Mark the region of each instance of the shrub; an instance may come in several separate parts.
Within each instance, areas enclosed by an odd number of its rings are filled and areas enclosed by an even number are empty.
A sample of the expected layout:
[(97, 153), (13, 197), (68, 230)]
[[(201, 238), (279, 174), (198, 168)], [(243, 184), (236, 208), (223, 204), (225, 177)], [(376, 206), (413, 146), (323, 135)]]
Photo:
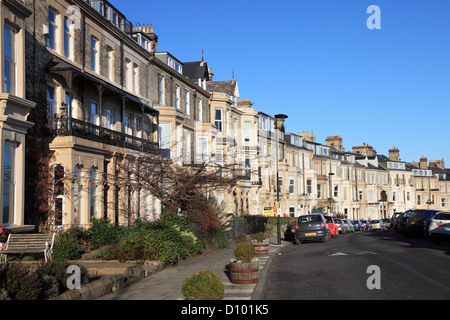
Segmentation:
[(266, 237), (264, 233), (260, 232), (254, 235), (254, 240), (258, 242), (262, 242), (266, 240)]
[(81, 229), (77, 227), (72, 227), (67, 230), (59, 233), (58, 233), (55, 239), (53, 248), (52, 259), (56, 261), (76, 260), (76, 259), (80, 258), (83, 251), (83, 247), (80, 243), (81, 239), (85, 238), (85, 235)]
[(9, 263), (0, 267), (0, 286), (2, 293), (3, 299), (20, 300), (36, 300), (40, 298), (41, 294), (42, 281), (37, 272), (30, 272), (30, 267), (19, 263)]
[(180, 260), (192, 255), (198, 254), (203, 248), (204, 242), (199, 240), (192, 234), (188, 232), (181, 233), (176, 229), (167, 226), (160, 222), (143, 223), (139, 229), (127, 235), (119, 244), (107, 249), (103, 257), (106, 260), (116, 259), (120, 261), (141, 260), (159, 260), (166, 264), (175, 264)]
[(118, 243), (122, 237), (126, 235), (127, 231), (126, 227), (115, 224), (110, 223), (110, 221), (106, 219), (93, 219), (91, 226), (89, 230), (90, 235), (90, 239), (93, 249), (97, 249), (105, 245), (109, 245)]
[(242, 243), (238, 245), (237, 245), (234, 251), (235, 258), (239, 261), (246, 263), (251, 262), (254, 257), (255, 259), (255, 255), (256, 253), (255, 249), (252, 244), (246, 243)]
[(160, 220), (159, 221), (164, 225), (168, 227), (172, 227), (180, 231), (181, 232), (191, 232), (191, 230), (187, 221), (185, 217), (174, 213), (169, 209), (165, 207), (166, 208), (163, 208), (161, 213)]
[(219, 277), (213, 272), (205, 270), (201, 270), (191, 275), (185, 279), (181, 287), (182, 294), (189, 300), (223, 300), (224, 296), (224, 286)]
[(226, 232), (226, 227), (222, 226), (222, 227), (216, 229), (212, 231), (210, 236), (211, 240), (211, 244), (216, 248), (228, 248), (229, 246), (229, 238), (227, 230)]

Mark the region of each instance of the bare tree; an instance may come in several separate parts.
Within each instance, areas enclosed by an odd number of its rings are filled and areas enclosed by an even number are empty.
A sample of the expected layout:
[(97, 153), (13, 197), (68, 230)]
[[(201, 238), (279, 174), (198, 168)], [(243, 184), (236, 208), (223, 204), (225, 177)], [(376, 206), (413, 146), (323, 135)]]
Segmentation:
[(167, 207), (173, 212), (185, 212), (189, 209), (195, 210), (206, 208), (205, 201), (211, 192), (218, 189), (233, 188), (236, 184), (238, 178), (242, 176), (242, 169), (240, 165), (233, 164), (221, 165), (214, 163), (214, 161), (197, 164), (180, 165), (168, 158), (157, 155), (145, 155), (147, 156), (130, 157), (120, 163), (120, 170), (127, 173), (122, 176), (128, 177), (126, 181), (120, 183), (129, 185), (133, 189), (147, 190), (152, 195), (161, 201), (163, 205)]

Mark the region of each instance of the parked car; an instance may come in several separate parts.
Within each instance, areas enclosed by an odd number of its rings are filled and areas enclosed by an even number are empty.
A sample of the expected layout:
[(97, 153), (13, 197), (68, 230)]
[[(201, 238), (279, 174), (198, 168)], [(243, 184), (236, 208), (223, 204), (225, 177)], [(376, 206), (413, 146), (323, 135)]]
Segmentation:
[(334, 220), (335, 219), (330, 216), (324, 216), (324, 217), (326, 221), (330, 231), (330, 235), (333, 237), (335, 237), (339, 236), (339, 231), (337, 226)]
[(346, 233), (342, 219), (338, 218), (334, 218), (334, 221), (338, 228), (338, 231), (341, 233)]
[(371, 230), (385, 230), (385, 227), (382, 220), (371, 220), (370, 222)]
[(363, 231), (370, 231), (371, 229), (371, 225), (370, 225), (368, 220), (360, 220), (363, 228)]
[(450, 242), (450, 211), (444, 211), (436, 214), (431, 220), (429, 228), (429, 236), (431, 240), (434, 244), (440, 244), (443, 242)]
[(427, 219), (424, 222), (423, 233), (425, 238), (429, 238), (429, 228), (431, 221), (431, 220), (439, 211), (438, 212), (432, 215)]
[(424, 224), (426, 220), (435, 215), (435, 214), (440, 211), (436, 210), (417, 209), (413, 210), (412, 210), (406, 221), (406, 230), (405, 228), (406, 233), (410, 234), (411, 235), (418, 235), (422, 236), (424, 231)]
[(395, 212), (391, 218), (390, 223), (391, 228), (397, 231), (398, 231), (398, 221), (399, 217), (404, 213), (402, 212)]
[(390, 221), (392, 219), (388, 218), (384, 218), (383, 220), (382, 218), (382, 221), (384, 225), (385, 229), (389, 229), (391, 228)]
[(355, 232), (355, 230), (353, 226), (353, 225), (350, 220), (346, 219), (343, 219), (344, 224), (348, 231), (349, 232), (353, 232), (351, 233)]
[(409, 210), (402, 213), (399, 217), (397, 221), (397, 229), (395, 229), (399, 232), (404, 233), (406, 232), (407, 219), (411, 213), (412, 211), (413, 210)]
[(362, 228), (362, 224), (361, 221), (357, 220), (353, 220), (351, 221), (354, 227), (355, 231), (359, 231), (362, 230), (363, 226)]
[(327, 243), (330, 239), (330, 231), (326, 221), (322, 214), (310, 214), (299, 216), (298, 221), (296, 227), (295, 237), (296, 245), (308, 240), (320, 240)]

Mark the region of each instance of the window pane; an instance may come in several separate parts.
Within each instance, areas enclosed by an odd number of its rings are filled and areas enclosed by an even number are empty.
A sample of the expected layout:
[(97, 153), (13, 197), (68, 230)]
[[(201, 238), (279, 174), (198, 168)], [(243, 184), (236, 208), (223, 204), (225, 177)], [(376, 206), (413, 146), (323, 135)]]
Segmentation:
[(15, 62), (16, 57), (15, 56), (15, 30), (8, 26), (4, 24), (4, 42), (3, 40), (4, 46), (4, 91), (7, 93), (15, 94), (16, 71)]
[(58, 29), (57, 20), (57, 14), (51, 10), (49, 8), (48, 16), (49, 14), (49, 41), (48, 45), (52, 50), (56, 50), (57, 48), (57, 27)]
[(14, 158), (15, 149), (14, 145), (9, 143), (5, 143), (4, 150), (4, 159), (3, 168), (4, 172), (3, 183), (3, 224), (7, 224), (14, 223), (14, 205), (15, 183), (15, 170), (14, 166), (15, 156)]
[(5, 25), (4, 26), (4, 52), (5, 58), (7, 58), (12, 59), (13, 55), (12, 56), (13, 48), (13, 43), (12, 30), (9, 26)]

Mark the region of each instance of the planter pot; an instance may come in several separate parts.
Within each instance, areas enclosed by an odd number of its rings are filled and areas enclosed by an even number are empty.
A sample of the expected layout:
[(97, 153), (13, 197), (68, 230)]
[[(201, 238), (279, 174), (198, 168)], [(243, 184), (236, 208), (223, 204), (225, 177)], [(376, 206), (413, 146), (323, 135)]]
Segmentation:
[(259, 262), (251, 262), (247, 263), (239, 262), (230, 262), (230, 266), (231, 280), (233, 284), (257, 284), (259, 277)]
[(253, 247), (254, 247), (256, 252), (254, 253), (258, 256), (264, 255), (268, 255), (269, 253), (269, 242), (265, 241), (263, 242), (252, 242)]

